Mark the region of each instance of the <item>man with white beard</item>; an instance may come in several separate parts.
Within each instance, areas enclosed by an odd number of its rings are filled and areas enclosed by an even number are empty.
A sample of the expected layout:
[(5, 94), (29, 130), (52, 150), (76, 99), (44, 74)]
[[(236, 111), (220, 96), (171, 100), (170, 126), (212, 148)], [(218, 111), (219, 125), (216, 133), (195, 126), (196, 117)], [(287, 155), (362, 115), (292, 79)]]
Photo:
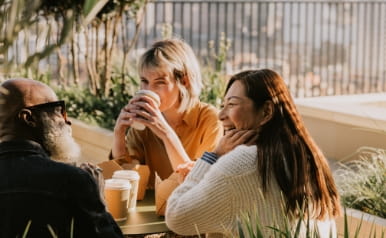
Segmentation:
[(83, 170), (67, 163), (74, 164), (79, 156), (80, 150), (71, 135), (71, 127), (66, 114), (64, 101), (58, 101), (57, 97), (53, 90), (45, 84), (29, 79), (11, 79), (4, 82), (0, 87), (0, 237), (22, 237), (25, 231), (28, 237), (78, 237), (123, 237), (122, 233), (110, 214), (107, 212), (100, 196), (100, 191), (94, 178), (97, 174), (93, 165), (82, 165)]
[(49, 116), (47, 113), (42, 112), (41, 118), (42, 122), (43, 130), (43, 146), (49, 153), (52, 160), (65, 163), (72, 165), (77, 166), (81, 168), (89, 173), (93, 176), (98, 186), (100, 193), (100, 197), (103, 203), (104, 201), (103, 191), (104, 187), (104, 180), (103, 175), (100, 168), (90, 163), (85, 163), (77, 164), (81, 154), (80, 146), (77, 144), (72, 136), (72, 128), (70, 127), (71, 123), (70, 121), (66, 119), (65, 123), (56, 124)]
[(72, 130), (70, 126), (69, 127), (70, 122), (66, 121), (68, 123), (55, 123), (49, 116), (46, 111), (41, 113), (41, 118), (43, 126), (43, 145), (46, 150), (50, 152), (51, 158), (56, 161), (67, 163), (75, 163), (78, 161), (80, 154), (80, 147), (75, 141), (72, 136)]

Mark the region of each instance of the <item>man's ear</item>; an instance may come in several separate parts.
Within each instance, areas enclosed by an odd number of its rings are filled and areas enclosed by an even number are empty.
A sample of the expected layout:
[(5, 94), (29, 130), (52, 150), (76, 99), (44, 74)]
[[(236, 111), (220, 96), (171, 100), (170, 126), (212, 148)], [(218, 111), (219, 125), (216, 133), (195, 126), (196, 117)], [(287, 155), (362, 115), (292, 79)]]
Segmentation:
[(269, 121), (273, 117), (274, 109), (274, 105), (272, 101), (269, 100), (265, 102), (262, 109), (263, 111), (263, 118), (261, 122), (260, 121), (260, 125), (263, 125)]
[(34, 127), (36, 127), (36, 122), (32, 115), (32, 114), (31, 110), (27, 109), (22, 109), (19, 113), (18, 115), (19, 119), (29, 126)]

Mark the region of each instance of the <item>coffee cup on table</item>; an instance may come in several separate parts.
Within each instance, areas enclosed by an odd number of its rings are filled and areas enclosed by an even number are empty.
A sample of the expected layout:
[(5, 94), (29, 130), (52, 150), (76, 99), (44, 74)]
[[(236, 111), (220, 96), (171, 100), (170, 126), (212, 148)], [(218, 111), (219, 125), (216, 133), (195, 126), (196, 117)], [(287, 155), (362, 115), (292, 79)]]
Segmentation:
[[(160, 99), (158, 95), (154, 92), (150, 90), (140, 90), (136, 92), (136, 96), (143, 95), (145, 95), (153, 99), (156, 103), (159, 108), (160, 104)], [(138, 130), (144, 130), (146, 126), (143, 124), (139, 122), (136, 121), (132, 123), (131, 127)]]
[(137, 171), (131, 170), (116, 170), (118, 171), (114, 171), (112, 178), (115, 179), (123, 179), (129, 181), (131, 185), (130, 195), (128, 203), (128, 208), (131, 212), (132, 211), (136, 209), (136, 205), (138, 193), (139, 181), (140, 177)]
[(138, 160), (133, 160), (132, 163), (126, 163), (121, 165), (122, 168), (126, 170), (132, 170), (137, 171), (140, 177), (139, 182), (139, 186), (138, 191), (137, 200), (143, 200), (145, 197), (147, 187), (149, 180), (150, 174), (150, 170), (148, 166), (149, 165), (141, 165)]
[(129, 201), (130, 195), (131, 185), (129, 181), (124, 179), (105, 179), (105, 185), (104, 192), (106, 204), (108, 210), (116, 221), (121, 221), (127, 219), (128, 211), (127, 205)]

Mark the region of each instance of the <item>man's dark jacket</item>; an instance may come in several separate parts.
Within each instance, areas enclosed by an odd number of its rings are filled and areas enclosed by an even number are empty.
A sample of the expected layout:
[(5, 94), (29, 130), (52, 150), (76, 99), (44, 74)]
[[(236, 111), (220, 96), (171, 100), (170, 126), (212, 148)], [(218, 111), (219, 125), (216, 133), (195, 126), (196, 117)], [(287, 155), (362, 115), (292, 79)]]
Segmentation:
[(84, 238), (99, 237), (108, 238), (123, 237), (122, 233), (110, 214), (106, 212), (104, 204), (100, 200), (98, 188), (94, 179), (85, 171), (76, 167), (53, 161), (49, 157), (39, 144), (31, 141), (9, 141), (0, 143), (0, 238), (21, 237), (30, 221), (27, 237), (53, 237), (49, 232), (49, 225), (59, 238), (69, 238), (71, 233), (71, 225), (73, 220), (73, 237), (80, 237)]

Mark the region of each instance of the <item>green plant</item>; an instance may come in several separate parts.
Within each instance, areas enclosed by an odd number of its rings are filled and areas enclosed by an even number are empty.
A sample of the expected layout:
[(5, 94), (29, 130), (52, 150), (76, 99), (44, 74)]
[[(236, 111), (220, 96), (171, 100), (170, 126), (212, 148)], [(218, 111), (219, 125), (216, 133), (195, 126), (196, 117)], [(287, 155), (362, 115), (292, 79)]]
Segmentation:
[(95, 97), (88, 89), (75, 87), (65, 88), (56, 88), (56, 92), (59, 98), (64, 99), (67, 103), (67, 111), (69, 116), (83, 121), (89, 124), (98, 126), (109, 129), (113, 129), (116, 119), (124, 105), (126, 105), (138, 87), (138, 79), (129, 76), (130, 82), (121, 82), (119, 78), (115, 78), (107, 96)]
[[(301, 217), (294, 226), (289, 226), (290, 222), (287, 216), (282, 216), (282, 224), (285, 224), (284, 227), (278, 227), (274, 225), (265, 228), (260, 225), (258, 221), (258, 214), (251, 215), (250, 213), (244, 215), (238, 222), (238, 232), (240, 238), (262, 238), (266, 237), (264, 231), (270, 230), (274, 233), (268, 237), (281, 238), (298, 238), (302, 237), (311, 238), (319, 238), (321, 233), (313, 226), (311, 224), (310, 220)], [(354, 230), (350, 230), (349, 226), (348, 217), (345, 208), (344, 210), (344, 225), (343, 234), (339, 234), (339, 237), (350, 238), (359, 238), (362, 226), (363, 220), (360, 221), (360, 222)], [(367, 238), (385, 238), (385, 230), (382, 230), (382, 234), (377, 234), (375, 229), (373, 226), (368, 234)], [(301, 232), (302, 225), (304, 228), (303, 232)]]
[[(55, 51), (59, 49), (61, 45), (66, 44), (72, 37), (74, 32), (71, 30), (77, 25), (88, 24), (88, 22), (95, 17), (102, 7), (106, 4), (107, 0), (100, 1), (96, 0), (68, 1), (65, 5), (61, 0), (58, 7), (49, 7), (56, 1), (40, 0), (33, 0), (29, 1), (17, 0), (0, 0), (0, 30), (2, 33), (0, 36), (0, 56), (4, 55), (2, 70), (5, 76), (17, 74), (20, 68), (24, 68), (29, 75), (31, 71), (35, 71), (35, 78), (39, 75), (38, 65), (40, 61)], [(23, 56), (20, 63), (17, 54), (8, 58), (8, 51), (12, 48), (16, 48), (17, 53)], [(34, 52), (30, 52), (31, 34), (36, 36), (36, 48)], [(60, 12), (60, 21), (56, 16), (52, 18), (53, 12)], [(38, 44), (41, 40), (45, 43), (41, 50)], [(39, 24), (43, 18), (47, 20), (45, 25)]]
[[(22, 238), (27, 238), (28, 232), (30, 228), (32, 222), (33, 221), (29, 220), (23, 233)], [(54, 230), (50, 224), (47, 224), (47, 228), (50, 234), (53, 238), (58, 238), (58, 237)], [(73, 238), (74, 234), (74, 218), (71, 219), (70, 230), (70, 238)]]
[(221, 33), (219, 45), (217, 52), (216, 51), (214, 41), (209, 41), (210, 55), (204, 63), (202, 72), (203, 76), (203, 82), (204, 86), (200, 96), (200, 99), (205, 102), (207, 102), (217, 107), (219, 107), (221, 103), (221, 99), (224, 94), (227, 81), (227, 76), (225, 66), (228, 51), (231, 46), (231, 40), (227, 38), (224, 33)]
[(31, 222), (33, 221), (29, 220), (23, 233), (22, 238), (26, 238), (31, 225)]
[[(57, 72), (49, 72), (53, 76), (48, 79), (66, 87), (77, 87), (86, 86), (97, 97), (108, 97), (113, 83), (114, 72), (119, 68), (120, 77), (126, 79), (129, 61), (128, 55), (133, 48), (139, 35), (140, 28), (148, 0), (65, 0), (61, 1), (41, 0), (24, 1), (20, 0), (0, 0), (0, 31), (4, 34), (0, 34), (0, 54), (1, 66), (0, 73), (6, 77), (22, 75), (29, 78), (37, 79), (51, 70), (50, 65), (40, 63), (45, 58), (50, 56), (55, 57), (55, 52), (58, 60), (53, 64), (58, 64)], [(134, 24), (126, 24), (129, 17)], [(116, 58), (121, 58), (120, 62), (115, 62)]]
[(358, 209), (371, 214), (386, 218), (386, 150), (368, 147), (362, 147), (358, 150), (359, 160), (355, 160), (347, 163), (340, 163), (338, 169), (333, 173), (341, 196), (342, 203), (348, 207)]
[[(266, 237), (267, 233), (270, 233), (269, 237), (282, 238), (295, 238), (304, 237), (304, 235), (308, 238), (318, 238), (319, 234), (316, 224), (312, 225), (312, 223), (309, 218), (305, 216), (301, 209), (299, 209), (300, 218), (298, 220), (295, 224), (292, 222), (288, 215), (284, 213), (281, 217), (277, 224), (270, 225), (271, 226), (263, 227), (259, 222), (259, 214), (254, 211), (254, 215), (250, 213), (244, 215), (238, 222), (238, 230), (240, 238), (262, 238)], [(278, 224), (282, 224), (279, 226)]]

